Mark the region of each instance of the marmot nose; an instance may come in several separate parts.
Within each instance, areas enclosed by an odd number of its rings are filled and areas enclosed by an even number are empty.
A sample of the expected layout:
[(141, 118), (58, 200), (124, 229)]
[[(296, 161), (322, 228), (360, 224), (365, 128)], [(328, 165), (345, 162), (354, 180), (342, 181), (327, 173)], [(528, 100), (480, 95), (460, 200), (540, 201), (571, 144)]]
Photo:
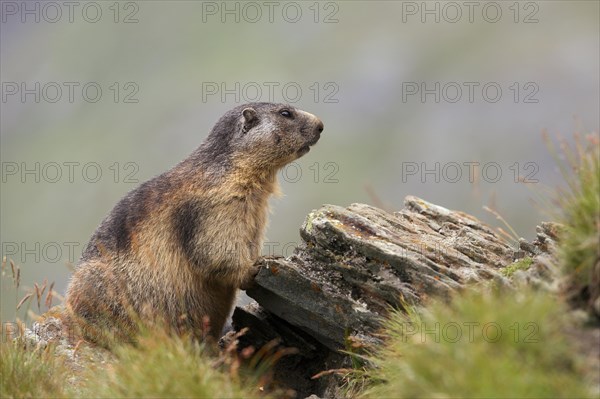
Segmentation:
[(316, 127), (317, 131), (320, 133), (324, 130), (324, 126), (323, 122), (319, 120), (319, 121)]

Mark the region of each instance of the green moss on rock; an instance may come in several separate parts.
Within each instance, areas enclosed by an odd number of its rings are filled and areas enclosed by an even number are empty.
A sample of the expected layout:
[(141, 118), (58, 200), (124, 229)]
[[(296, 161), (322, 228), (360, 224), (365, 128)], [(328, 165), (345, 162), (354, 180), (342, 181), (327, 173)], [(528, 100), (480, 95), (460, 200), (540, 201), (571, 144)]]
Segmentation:
[(500, 271), (503, 276), (508, 277), (512, 277), (512, 276), (516, 271), (520, 270), (524, 270), (524, 271), (528, 270), (531, 266), (533, 262), (533, 259), (529, 257), (526, 257), (522, 259), (513, 263)]

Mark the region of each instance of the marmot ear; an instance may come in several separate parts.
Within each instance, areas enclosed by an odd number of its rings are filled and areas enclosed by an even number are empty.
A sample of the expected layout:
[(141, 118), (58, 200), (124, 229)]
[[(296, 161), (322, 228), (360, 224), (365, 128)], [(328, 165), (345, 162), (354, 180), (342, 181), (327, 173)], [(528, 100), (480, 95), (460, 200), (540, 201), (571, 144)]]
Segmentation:
[(245, 124), (252, 124), (257, 119), (257, 115), (256, 111), (252, 108), (245, 108), (242, 112), (242, 114), (245, 120)]

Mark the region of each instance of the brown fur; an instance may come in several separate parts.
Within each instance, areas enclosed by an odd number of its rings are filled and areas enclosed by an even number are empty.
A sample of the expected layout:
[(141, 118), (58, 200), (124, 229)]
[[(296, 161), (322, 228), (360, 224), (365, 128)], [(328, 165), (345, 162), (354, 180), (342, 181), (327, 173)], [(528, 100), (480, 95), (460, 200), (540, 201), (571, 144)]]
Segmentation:
[[(312, 115), (281, 104), (254, 103), (238, 107), (225, 114), (214, 127), (206, 141), (192, 155), (169, 171), (138, 187), (121, 200), (94, 234), (72, 278), (67, 293), (67, 311), (85, 338), (104, 344), (114, 336), (122, 340), (135, 332), (138, 323), (163, 325), (179, 333), (189, 333), (200, 339), (207, 335), (218, 338), (235, 299), (237, 290), (252, 280), (256, 272), (253, 266), (260, 253), (267, 219), (269, 196), (278, 192), (276, 176), (278, 169), (301, 156), (319, 139), (323, 126), (320, 120)], [(282, 111), (292, 112), (293, 118), (283, 116)]]

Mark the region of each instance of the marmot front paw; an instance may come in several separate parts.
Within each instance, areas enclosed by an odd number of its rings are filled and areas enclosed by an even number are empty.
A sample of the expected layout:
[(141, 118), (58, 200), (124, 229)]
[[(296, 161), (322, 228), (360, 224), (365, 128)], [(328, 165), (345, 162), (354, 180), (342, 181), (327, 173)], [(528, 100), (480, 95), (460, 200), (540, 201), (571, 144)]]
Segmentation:
[(255, 285), (255, 279), (262, 267), (262, 266), (254, 264), (251, 268), (242, 282), (240, 286), (240, 289), (245, 291), (251, 288)]

